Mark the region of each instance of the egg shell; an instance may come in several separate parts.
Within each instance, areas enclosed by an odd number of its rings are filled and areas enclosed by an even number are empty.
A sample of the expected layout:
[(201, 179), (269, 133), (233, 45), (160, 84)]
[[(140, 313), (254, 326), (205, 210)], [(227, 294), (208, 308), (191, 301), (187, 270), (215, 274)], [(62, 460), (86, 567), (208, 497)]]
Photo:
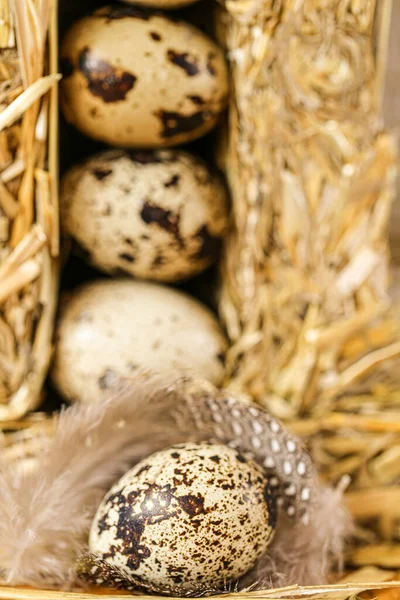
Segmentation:
[(196, 0), (132, 0), (124, 0), (122, 1), (128, 4), (132, 4), (157, 8), (165, 10), (177, 8), (189, 5), (189, 4), (193, 4)]
[(65, 398), (71, 401), (94, 402), (101, 396), (108, 395), (120, 376), (132, 376), (141, 367), (165, 372), (173, 370), (195, 375), (217, 385), (221, 383), (224, 374), (223, 357), (227, 346), (226, 341), (213, 314), (195, 300), (183, 293), (158, 284), (127, 280), (99, 281), (87, 284), (76, 291), (65, 303), (61, 312), (56, 337), (55, 355), (52, 372), (53, 382)]
[(276, 516), (275, 500), (261, 468), (253, 461), (239, 452), (221, 444), (187, 443), (174, 446), (156, 453), (143, 460), (117, 482), (102, 501), (91, 527), (89, 545), (91, 551), (109, 564), (119, 568), (125, 575), (139, 578), (160, 593), (185, 593), (215, 588), (224, 581), (235, 580), (250, 570), (269, 545), (274, 531)]
[(173, 150), (162, 150), (153, 152), (139, 151), (128, 153), (124, 151), (109, 151), (91, 158), (83, 164), (73, 168), (64, 178), (61, 188), (62, 231), (77, 242), (88, 262), (108, 273), (121, 271), (140, 278), (171, 282), (184, 279), (197, 274), (212, 264), (217, 258), (221, 239), (227, 228), (228, 215), (226, 191), (221, 181), (211, 175), (204, 162), (185, 152)]
[(112, 145), (140, 148), (169, 147), (195, 139), (209, 131), (216, 123), (227, 103), (228, 89), (227, 68), (222, 51), (212, 40), (193, 26), (182, 21), (174, 21), (159, 13), (135, 6), (122, 5), (102, 8), (75, 23), (64, 39), (60, 52), (63, 77), (61, 84), (61, 106), (67, 120), (88, 136)]

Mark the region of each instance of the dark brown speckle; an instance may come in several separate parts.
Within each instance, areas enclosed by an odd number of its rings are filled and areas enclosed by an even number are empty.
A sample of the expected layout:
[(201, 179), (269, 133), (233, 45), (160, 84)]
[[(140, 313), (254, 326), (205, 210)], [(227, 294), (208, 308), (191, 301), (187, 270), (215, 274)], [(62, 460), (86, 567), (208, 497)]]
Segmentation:
[(180, 216), (176, 214), (172, 211), (153, 204), (148, 201), (144, 201), (140, 215), (142, 220), (147, 224), (154, 224), (172, 234), (175, 238), (179, 245), (183, 246), (183, 241), (180, 235), (179, 227), (180, 221)]
[(178, 52), (170, 48), (167, 52), (167, 57), (170, 62), (176, 66), (180, 68), (190, 77), (196, 76), (200, 71), (196, 59), (187, 52)]
[(207, 69), (211, 76), (212, 75), (214, 77), (217, 75), (216, 70), (213, 64), (213, 60), (215, 59), (216, 55), (214, 52), (210, 52), (208, 55), (207, 60)]
[(98, 533), (101, 534), (105, 531), (107, 531), (110, 527), (107, 522), (108, 516), (107, 514), (104, 514), (102, 518), (98, 521)]
[(186, 115), (177, 112), (173, 112), (162, 110), (155, 114), (160, 118), (162, 124), (161, 137), (169, 138), (193, 131), (205, 125), (212, 117), (212, 113), (209, 111), (201, 111)]
[(153, 31), (150, 32), (150, 36), (154, 41), (158, 42), (162, 40), (162, 36), (157, 32)]
[(247, 463), (247, 460), (246, 459), (242, 454), (238, 453), (237, 456), (236, 455), (238, 461), (242, 463)]
[(136, 477), (141, 477), (139, 476), (146, 472), (150, 470), (150, 466), (145, 464), (145, 465), (142, 466), (136, 474)]
[(118, 257), (122, 260), (130, 263), (134, 263), (136, 259), (135, 258), (132, 254), (128, 253), (120, 253)]
[(180, 180), (180, 176), (178, 174), (174, 174), (168, 181), (164, 183), (164, 187), (166, 188), (175, 187), (177, 186)]
[(178, 497), (177, 498), (178, 502), (181, 507), (191, 518), (201, 514), (207, 514), (208, 510), (204, 506), (204, 497), (199, 493), (195, 495), (190, 494)]
[(99, 181), (101, 181), (108, 177), (113, 172), (112, 169), (109, 169), (101, 168), (100, 167), (95, 169), (92, 172), (95, 178)]
[(93, 95), (102, 99), (105, 103), (109, 103), (123, 101), (126, 97), (127, 93), (133, 88), (137, 80), (136, 76), (131, 73), (124, 71), (118, 67), (114, 67), (99, 57), (87, 47), (82, 50), (78, 62), (79, 69), (87, 80), (88, 88)]
[(203, 98), (201, 96), (197, 95), (189, 95), (188, 98), (190, 100), (197, 106), (201, 106), (205, 104), (205, 102)]
[(156, 268), (161, 266), (166, 263), (165, 258), (161, 253), (160, 255), (160, 253), (156, 255), (152, 262), (151, 267), (152, 269), (156, 269)]

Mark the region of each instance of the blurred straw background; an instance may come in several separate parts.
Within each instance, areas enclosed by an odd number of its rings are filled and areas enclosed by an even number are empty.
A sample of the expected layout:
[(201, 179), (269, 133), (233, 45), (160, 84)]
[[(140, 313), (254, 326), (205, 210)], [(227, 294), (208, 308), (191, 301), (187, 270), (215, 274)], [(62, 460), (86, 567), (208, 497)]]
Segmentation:
[[(400, 239), (399, 216), (391, 217), (396, 190), (397, 154), (395, 137), (382, 128), (382, 102), (390, 24), (393, 32), (388, 80), (393, 96), (398, 60), (400, 6), (396, 2), (391, 23), (391, 1), (291, 0), (273, 3), (227, 1), (228, 17), (221, 15), (220, 35), (230, 55), (233, 91), (228, 134), (220, 161), (225, 167), (233, 199), (233, 222), (223, 264), (223, 283), (220, 309), (232, 343), (227, 359), (227, 386), (247, 393), (284, 421), (306, 440), (323, 478), (334, 484), (349, 474), (348, 502), (358, 522), (356, 547), (349, 549), (348, 562), (355, 567), (372, 564), (387, 568), (400, 569), (400, 308), (390, 309), (389, 290), (390, 286), (389, 223), (396, 239)], [(386, 113), (393, 111), (388, 125), (395, 123), (393, 97), (385, 100)], [(400, 98), (400, 83), (395, 92)]]

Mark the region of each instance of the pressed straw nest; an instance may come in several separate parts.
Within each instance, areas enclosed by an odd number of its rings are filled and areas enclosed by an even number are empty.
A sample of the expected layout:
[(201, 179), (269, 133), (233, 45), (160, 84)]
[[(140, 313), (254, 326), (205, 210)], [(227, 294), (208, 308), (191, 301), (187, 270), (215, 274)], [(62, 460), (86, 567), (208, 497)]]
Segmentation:
[(50, 357), (53, 322), (56, 302), (58, 239), (57, 190), (57, 101), (55, 85), (57, 78), (55, 3), (47, 0), (9, 2), (1, 0), (0, 7), (0, 219), (0, 421), (16, 420), (38, 405)]
[[(218, 13), (218, 33), (229, 54), (233, 87), (228, 129), (219, 159), (226, 171), (233, 202), (233, 224), (223, 260), (220, 311), (232, 343), (227, 359), (227, 386), (254, 397), (306, 440), (325, 480), (335, 483), (349, 474), (348, 503), (357, 520), (357, 543), (348, 553), (351, 567), (363, 567), (338, 586), (239, 594), (248, 597), (282, 598), (308, 596), (342, 600), (381, 588), (372, 595), (393, 600), (400, 592), (391, 581), (400, 567), (400, 374), (395, 365), (400, 353), (400, 318), (389, 299), (388, 223), (395, 189), (396, 151), (393, 138), (382, 129), (381, 110), (390, 9), (390, 0), (226, 0), (225, 10)], [(0, 0), (1, 92), (0, 195), (1, 289), (0, 420), (8, 421), (1, 439), (2, 451), (21, 468), (36, 468), (44, 432), (51, 431), (52, 421), (40, 412), (18, 420), (37, 406), (50, 355), (57, 280), (58, 231), (57, 212), (57, 187), (56, 0)], [(1, 598), (56, 599), (61, 593), (2, 588)], [(70, 596), (84, 600), (85, 593)]]
[(233, 90), (228, 138), (223, 158), (233, 199), (233, 223), (223, 262), (223, 282), (220, 309), (232, 342), (227, 361), (227, 386), (249, 393), (306, 439), (323, 477), (335, 483), (344, 475), (351, 475), (348, 503), (359, 521), (359, 545), (350, 556), (354, 565), (376, 564), (387, 567), (400, 568), (400, 424), (399, 323), (398, 315), (389, 311), (389, 276), (388, 225), (395, 188), (397, 158), (394, 140), (382, 129), (381, 108), (390, 8), (390, 2), (323, 0), (257, 2), (227, 1), (228, 13), (221, 33), (230, 54)]

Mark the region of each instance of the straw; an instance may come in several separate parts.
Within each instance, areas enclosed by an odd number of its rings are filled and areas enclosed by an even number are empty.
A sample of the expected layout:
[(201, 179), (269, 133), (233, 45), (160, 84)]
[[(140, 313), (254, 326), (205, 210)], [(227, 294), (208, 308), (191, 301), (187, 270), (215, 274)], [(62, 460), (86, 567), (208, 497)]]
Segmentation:
[(57, 263), (58, 245), (57, 157), (58, 153), (56, 84), (59, 78), (57, 71), (57, 22), (56, 3), (51, 0), (0, 0), (0, 99), (0, 338), (0, 421), (16, 420), (38, 406), (51, 354), (52, 333), (57, 293), (58, 271)]
[[(351, 475), (348, 502), (359, 524), (356, 547), (348, 553), (354, 565), (374, 564), (400, 568), (400, 512), (388, 511), (400, 491), (400, 311), (389, 307), (390, 266), (388, 231), (397, 174), (397, 149), (393, 137), (382, 128), (382, 95), (386, 70), (391, 1), (387, 0), (281, 0), (273, 3), (260, 0), (228, 0), (218, 17), (219, 37), (226, 47), (230, 61), (232, 89), (228, 128), (219, 160), (225, 170), (232, 195), (233, 223), (223, 259), (220, 311), (232, 344), (227, 357), (226, 386), (252, 397), (291, 426), (306, 441), (325, 481), (336, 484), (343, 475)], [(366, 504), (372, 513), (366, 518), (360, 513)]]

